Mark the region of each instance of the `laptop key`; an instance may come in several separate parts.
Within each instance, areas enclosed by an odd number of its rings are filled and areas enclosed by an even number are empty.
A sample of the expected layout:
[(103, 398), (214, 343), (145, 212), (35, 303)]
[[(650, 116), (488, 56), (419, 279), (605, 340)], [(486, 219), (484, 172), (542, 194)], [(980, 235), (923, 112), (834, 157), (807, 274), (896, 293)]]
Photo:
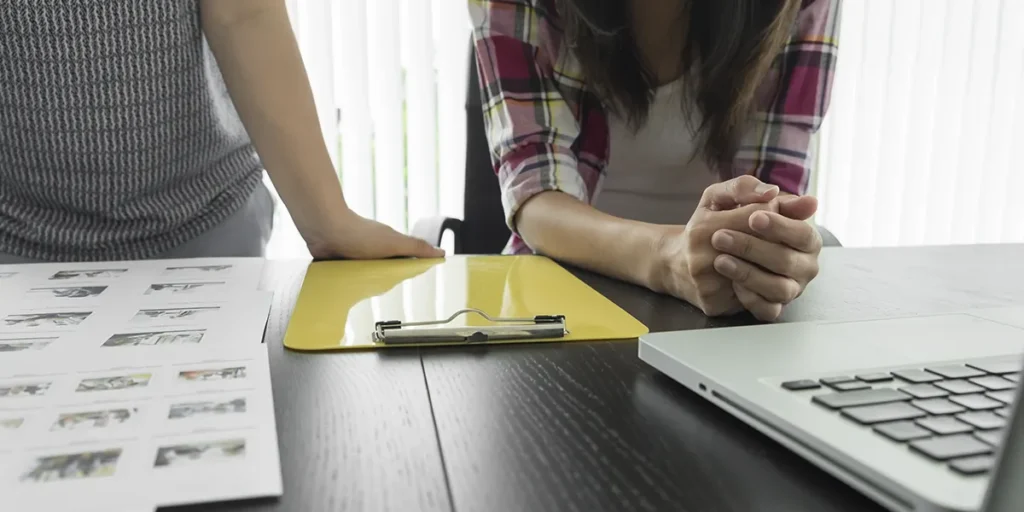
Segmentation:
[(1015, 387), (1013, 383), (1007, 380), (997, 376), (993, 376), (988, 376), (969, 379), (969, 381), (984, 388), (995, 391), (1011, 389)]
[(898, 388), (899, 390), (916, 398), (923, 399), (947, 396), (950, 393), (931, 384), (914, 384)]
[(792, 381), (784, 382), (781, 384), (784, 389), (795, 391), (800, 390), (816, 389), (822, 387), (817, 381), (808, 379), (801, 379)]
[(977, 438), (990, 445), (995, 446), (999, 446), (1002, 440), (1003, 431), (999, 430), (985, 430), (981, 431), (976, 431), (973, 435)]
[(925, 369), (928, 371), (950, 379), (960, 379), (981, 376), (985, 374), (985, 373), (979, 370), (962, 365), (945, 365), (947, 366), (930, 367)]
[(870, 385), (866, 383), (858, 381), (850, 381), (848, 382), (842, 382), (834, 384), (830, 387), (839, 391), (852, 391), (857, 390), (870, 389)]
[(930, 458), (941, 461), (946, 461), (951, 459), (990, 454), (992, 450), (991, 446), (968, 434), (958, 434), (956, 435), (936, 437), (911, 441), (909, 445), (911, 449)]
[(1006, 419), (988, 411), (976, 411), (974, 412), (967, 412), (957, 415), (956, 418), (961, 421), (969, 424), (981, 430), (990, 430), (1002, 428), (1006, 425)]
[(820, 383), (831, 386), (832, 385), (844, 382), (849, 382), (855, 380), (851, 377), (847, 376), (835, 376), (831, 377), (820, 378)]
[(936, 382), (934, 385), (953, 394), (966, 394), (977, 393), (985, 391), (985, 388), (967, 381), (965, 380), (950, 380), (946, 381)]
[(949, 463), (950, 468), (959, 473), (966, 475), (979, 475), (989, 472), (993, 466), (996, 459), (990, 455), (981, 455), (978, 456), (955, 459)]
[(905, 370), (892, 371), (892, 375), (912, 383), (926, 383), (941, 380), (941, 377), (926, 371), (918, 369), (909, 369)]
[(972, 367), (990, 374), (1005, 374), (1016, 373), (1020, 371), (1022, 364), (1020, 359), (1013, 358), (993, 361), (977, 362), (966, 363)]
[(964, 407), (954, 403), (944, 398), (932, 398), (934, 399), (914, 400), (909, 403), (914, 406), (930, 414), (939, 415), (953, 414), (965, 411)]
[(896, 422), (879, 424), (873, 427), (874, 431), (894, 441), (903, 442), (932, 436), (931, 432), (921, 427), (910, 421), (898, 421)]
[(885, 382), (892, 381), (893, 377), (887, 373), (869, 373), (865, 374), (857, 375), (856, 378), (864, 382), (871, 383)]
[(1012, 404), (1014, 399), (1015, 394), (1015, 390), (1005, 390), (1001, 391), (992, 391), (984, 394), (986, 396), (1007, 404)]
[(986, 410), (999, 408), (1003, 406), (1003, 403), (980, 394), (974, 394), (970, 395), (956, 395), (949, 398), (950, 400), (971, 410)]
[(1011, 415), (1011, 411), (1010, 407), (1004, 407), (994, 411), (995, 413), (996, 414), (1002, 417), (1007, 418)]
[(911, 398), (910, 396), (897, 390), (885, 388), (871, 389), (854, 391), (819, 394), (812, 397), (812, 402), (819, 404), (832, 409), (839, 409), (843, 408), (903, 401)]
[(863, 406), (846, 408), (841, 411), (842, 415), (860, 423), (866, 425), (919, 418), (926, 415), (924, 412), (904, 402), (895, 402), (884, 404)]
[(916, 421), (917, 424), (937, 434), (942, 435), (959, 434), (972, 432), (974, 429), (971, 425), (961, 422), (950, 416), (932, 416), (934, 417), (923, 418)]

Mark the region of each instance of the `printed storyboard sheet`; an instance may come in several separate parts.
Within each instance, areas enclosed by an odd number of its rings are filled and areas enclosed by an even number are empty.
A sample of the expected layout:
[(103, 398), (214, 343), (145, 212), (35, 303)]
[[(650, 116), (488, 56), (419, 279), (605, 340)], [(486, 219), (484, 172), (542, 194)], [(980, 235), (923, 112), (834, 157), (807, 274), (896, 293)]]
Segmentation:
[(271, 302), (271, 294), (256, 291), (262, 271), (262, 260), (234, 259), (85, 264), (0, 266), (0, 492), (28, 510), (46, 504), (97, 502), (110, 503), (109, 510), (140, 510), (162, 506), (280, 495), (282, 490), (267, 350), (262, 340)]

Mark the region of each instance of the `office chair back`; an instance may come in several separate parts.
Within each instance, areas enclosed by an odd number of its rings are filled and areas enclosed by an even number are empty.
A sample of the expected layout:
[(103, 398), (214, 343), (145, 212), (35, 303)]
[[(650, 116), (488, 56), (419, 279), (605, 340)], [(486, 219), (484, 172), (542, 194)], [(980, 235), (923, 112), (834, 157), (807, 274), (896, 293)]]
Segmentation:
[(467, 93), (465, 106), (466, 114), (466, 156), (463, 222), (460, 231), (461, 252), (467, 254), (500, 254), (511, 236), (505, 221), (498, 180), (495, 173), (483, 120), (482, 105), (475, 51), (471, 43), (470, 50)]

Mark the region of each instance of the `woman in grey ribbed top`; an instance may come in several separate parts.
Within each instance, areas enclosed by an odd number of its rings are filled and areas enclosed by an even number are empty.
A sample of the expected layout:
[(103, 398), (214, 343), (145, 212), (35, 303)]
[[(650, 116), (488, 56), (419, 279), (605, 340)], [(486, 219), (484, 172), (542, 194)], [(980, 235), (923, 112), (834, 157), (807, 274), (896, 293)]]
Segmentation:
[(254, 215), (247, 206), (262, 191), (261, 178), (265, 168), (315, 257), (438, 256), (440, 251), (353, 213), (347, 206), (320, 132), (312, 96), (283, 0), (31, 0), (0, 0), (0, 255), (42, 260), (97, 260), (154, 258), (180, 247), (197, 247), (190, 256), (203, 256), (203, 244), (188, 244), (236, 216)]

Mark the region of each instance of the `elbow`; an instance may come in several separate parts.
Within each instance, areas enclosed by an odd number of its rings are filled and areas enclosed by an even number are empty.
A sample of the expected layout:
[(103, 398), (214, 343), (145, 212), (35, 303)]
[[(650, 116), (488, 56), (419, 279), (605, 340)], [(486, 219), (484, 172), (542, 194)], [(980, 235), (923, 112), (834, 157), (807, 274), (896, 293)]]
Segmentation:
[[(551, 215), (551, 196), (567, 196), (566, 198), (586, 202), (591, 188), (578, 171), (576, 158), (569, 150), (563, 149), (552, 150), (549, 145), (548, 149), (533, 151), (519, 151), (508, 155), (502, 159), (497, 171), (501, 192), (502, 204), (509, 229), (526, 240), (529, 235), (530, 227)], [(524, 225), (527, 232), (525, 237), (523, 231)]]
[(557, 205), (559, 198), (554, 196), (565, 194), (555, 191), (543, 191), (529, 198), (514, 212), (510, 216), (510, 227), (513, 233), (519, 236), (530, 249), (536, 252), (544, 252), (545, 226), (551, 223), (547, 221), (557, 214)]

